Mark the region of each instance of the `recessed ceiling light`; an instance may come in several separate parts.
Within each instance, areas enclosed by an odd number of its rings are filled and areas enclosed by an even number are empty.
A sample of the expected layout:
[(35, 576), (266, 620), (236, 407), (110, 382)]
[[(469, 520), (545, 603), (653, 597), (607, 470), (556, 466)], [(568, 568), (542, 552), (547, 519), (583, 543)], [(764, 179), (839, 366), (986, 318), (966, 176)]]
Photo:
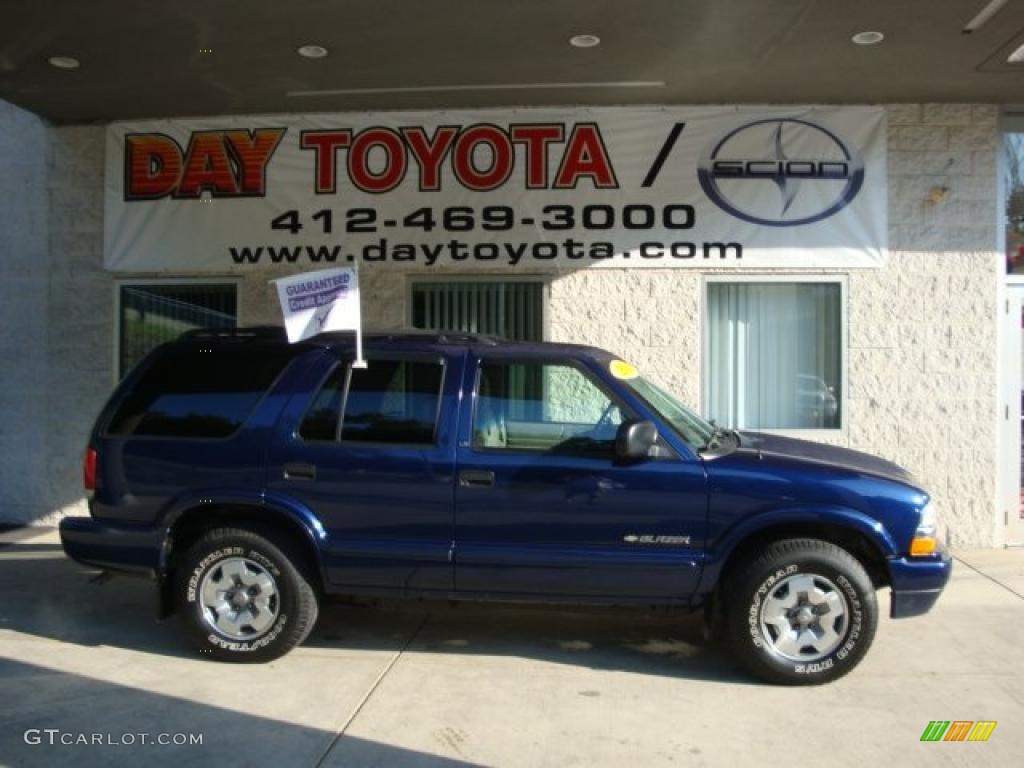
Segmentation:
[(313, 44), (301, 45), (297, 50), (297, 53), (302, 57), (315, 59), (322, 58), (328, 55), (328, 49), (322, 46)]
[(75, 58), (67, 56), (53, 56), (48, 59), (48, 63), (55, 68), (70, 70), (76, 69), (80, 67), (80, 61)]
[(569, 43), (574, 47), (581, 48), (587, 48), (594, 47), (600, 44), (601, 40), (597, 35), (589, 34), (579, 34), (573, 36), (569, 39)]
[(962, 29), (962, 33), (969, 34), (974, 32), (982, 27), (1007, 4), (1007, 0), (990, 0)]
[(884, 34), (877, 31), (863, 31), (853, 35), (851, 39), (854, 44), (866, 46), (877, 44), (884, 40)]

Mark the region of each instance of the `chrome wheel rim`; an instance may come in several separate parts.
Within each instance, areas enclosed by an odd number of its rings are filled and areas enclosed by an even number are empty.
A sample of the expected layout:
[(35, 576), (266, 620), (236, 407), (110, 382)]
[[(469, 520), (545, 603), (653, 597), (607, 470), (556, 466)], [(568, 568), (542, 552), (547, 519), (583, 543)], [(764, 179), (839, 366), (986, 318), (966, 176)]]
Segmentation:
[(266, 633), (272, 626), (280, 610), (280, 597), (275, 579), (265, 568), (252, 560), (242, 557), (232, 557), (218, 562), (203, 578), (200, 590), (204, 621), (218, 634), (233, 641), (244, 641), (256, 639)]
[(760, 627), (763, 638), (768, 647), (786, 659), (803, 662), (817, 661), (829, 655), (839, 647), (845, 636), (849, 621), (849, 607), (845, 595), (830, 579), (814, 574), (792, 574), (773, 585), (763, 601), (760, 611)]

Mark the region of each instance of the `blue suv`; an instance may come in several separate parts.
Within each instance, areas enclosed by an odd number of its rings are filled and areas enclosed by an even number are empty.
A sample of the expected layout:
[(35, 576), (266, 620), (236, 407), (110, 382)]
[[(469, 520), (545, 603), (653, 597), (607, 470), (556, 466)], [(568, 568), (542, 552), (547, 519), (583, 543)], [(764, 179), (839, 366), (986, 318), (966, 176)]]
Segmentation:
[(891, 616), (910, 616), (929, 611), (950, 576), (951, 561), (939, 545), (934, 509), (926, 492), (896, 464), (854, 451), (776, 436), (716, 428), (610, 353), (581, 345), (509, 342), (471, 335), (412, 332), (367, 335), (365, 367), (355, 366), (351, 334), (327, 334), (290, 346), (279, 328), (192, 332), (155, 350), (118, 387), (96, 423), (84, 458), (90, 517), (68, 517), (61, 522), (62, 545), (72, 558), (97, 567), (152, 576), (160, 585), (162, 616), (177, 609), (200, 648), (225, 661), (267, 661), (285, 653), (308, 637), (324, 594), (679, 606), (700, 611), (748, 670), (769, 681), (794, 684), (823, 683), (849, 672), (870, 648), (878, 620), (876, 589), (891, 587)]

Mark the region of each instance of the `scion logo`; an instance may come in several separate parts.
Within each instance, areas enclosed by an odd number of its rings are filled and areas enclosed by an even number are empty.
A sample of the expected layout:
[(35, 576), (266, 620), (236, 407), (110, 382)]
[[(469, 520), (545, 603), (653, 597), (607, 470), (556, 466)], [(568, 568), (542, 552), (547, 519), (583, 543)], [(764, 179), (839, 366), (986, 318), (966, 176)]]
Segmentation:
[[(864, 175), (863, 161), (855, 148), (821, 125), (798, 118), (773, 118), (748, 123), (731, 131), (711, 146), (701, 160), (698, 170), (699, 181), (705, 193), (718, 206), (735, 217), (756, 224), (777, 227), (797, 226), (817, 222), (835, 214), (853, 201), (863, 185)], [(776, 187), (777, 194), (771, 192), (770, 186)]]

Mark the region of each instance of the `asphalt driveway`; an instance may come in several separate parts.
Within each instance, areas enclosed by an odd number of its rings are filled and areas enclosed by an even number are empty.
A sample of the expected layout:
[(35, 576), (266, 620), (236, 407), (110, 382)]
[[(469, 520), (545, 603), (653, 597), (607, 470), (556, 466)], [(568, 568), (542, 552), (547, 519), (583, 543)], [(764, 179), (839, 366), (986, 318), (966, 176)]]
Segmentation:
[[(54, 531), (37, 529), (0, 533), (0, 765), (424, 766), (781, 765), (1019, 765), (1024, 759), (1024, 551), (960, 552), (952, 582), (934, 612), (920, 619), (882, 622), (874, 647), (858, 670), (835, 684), (813, 689), (791, 689), (761, 685), (735, 670), (727, 656), (702, 641), (700, 623), (692, 618), (616, 610), (590, 611), (417, 603), (370, 606), (329, 605), (307, 644), (279, 661), (264, 666), (226, 665), (203, 658), (189, 646), (175, 621), (156, 623), (152, 584), (125, 578), (106, 579), (64, 558)], [(920, 742), (929, 720), (991, 720), (999, 723), (986, 743)]]

